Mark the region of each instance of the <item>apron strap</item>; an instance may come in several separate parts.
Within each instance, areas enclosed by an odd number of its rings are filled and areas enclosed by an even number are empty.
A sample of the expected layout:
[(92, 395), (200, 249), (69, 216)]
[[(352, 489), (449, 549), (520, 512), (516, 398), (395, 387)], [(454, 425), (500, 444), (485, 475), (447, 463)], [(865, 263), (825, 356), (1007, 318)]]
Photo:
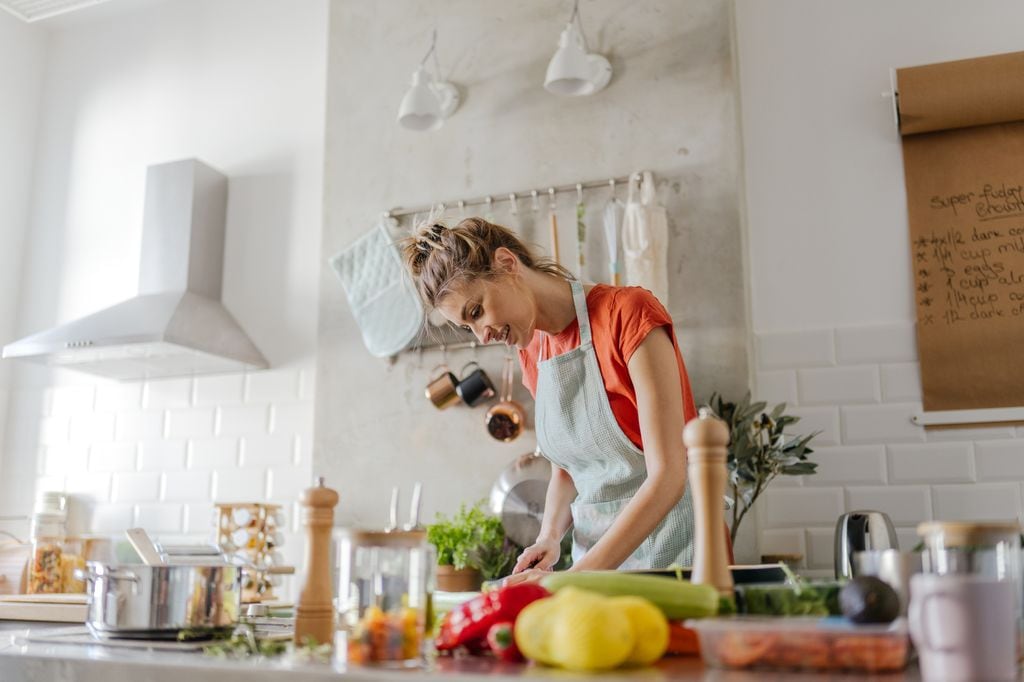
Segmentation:
[(580, 336), (580, 345), (583, 346), (591, 342), (591, 331), (585, 293), (583, 285), (579, 280), (572, 280), (570, 281), (574, 303), (576, 310)]

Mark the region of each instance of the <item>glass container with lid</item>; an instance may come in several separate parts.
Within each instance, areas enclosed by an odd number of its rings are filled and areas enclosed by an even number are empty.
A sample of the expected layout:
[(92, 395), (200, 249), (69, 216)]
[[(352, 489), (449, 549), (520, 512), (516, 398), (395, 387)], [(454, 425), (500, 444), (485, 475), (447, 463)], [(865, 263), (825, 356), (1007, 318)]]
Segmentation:
[(434, 559), (432, 546), (427, 543), (425, 530), (375, 531), (348, 530), (341, 534), (339, 550), (338, 624), (346, 636), (348, 661), (352, 663), (405, 667), (422, 664), (424, 639), (427, 631), (433, 580)]
[(47, 594), (64, 592), (64, 571), (62, 560), (65, 531), (65, 517), (63, 513), (40, 512), (33, 515), (31, 526), (32, 552), (28, 571), (27, 594)]

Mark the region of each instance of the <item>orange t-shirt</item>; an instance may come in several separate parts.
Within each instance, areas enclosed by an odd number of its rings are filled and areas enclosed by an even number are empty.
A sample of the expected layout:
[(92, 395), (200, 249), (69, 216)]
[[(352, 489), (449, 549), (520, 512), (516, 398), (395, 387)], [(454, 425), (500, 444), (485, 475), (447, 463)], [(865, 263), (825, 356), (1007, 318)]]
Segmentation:
[[(674, 332), (670, 315), (652, 293), (640, 287), (614, 287), (598, 283), (586, 294), (593, 344), (611, 408), (622, 431), (639, 448), (643, 450), (636, 393), (628, 369), (629, 360), (651, 331), (663, 326), (671, 338), (676, 354), (686, 422), (697, 416), (689, 380)], [(553, 337), (537, 330), (529, 345), (519, 351), (524, 386), (536, 397), (537, 359), (554, 357), (580, 346), (579, 322), (575, 319), (567, 328)]]

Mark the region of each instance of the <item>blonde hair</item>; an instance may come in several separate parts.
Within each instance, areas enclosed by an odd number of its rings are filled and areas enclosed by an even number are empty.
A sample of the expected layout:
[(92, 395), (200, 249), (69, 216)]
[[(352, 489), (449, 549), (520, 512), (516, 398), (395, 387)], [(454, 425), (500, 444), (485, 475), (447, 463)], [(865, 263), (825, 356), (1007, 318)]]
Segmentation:
[(454, 286), (494, 276), (493, 257), (498, 248), (507, 247), (527, 268), (570, 280), (574, 278), (570, 272), (551, 259), (536, 256), (531, 248), (509, 229), (478, 217), (463, 219), (451, 228), (437, 221), (422, 223), (415, 235), (400, 241), (404, 259), (423, 299), (433, 308)]

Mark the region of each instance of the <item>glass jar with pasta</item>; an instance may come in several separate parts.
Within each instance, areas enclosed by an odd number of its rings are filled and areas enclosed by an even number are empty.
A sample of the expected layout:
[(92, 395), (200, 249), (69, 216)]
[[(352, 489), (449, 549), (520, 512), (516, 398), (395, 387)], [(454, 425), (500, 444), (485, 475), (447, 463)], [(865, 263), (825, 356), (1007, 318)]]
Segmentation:
[(27, 589), (28, 594), (39, 594), (60, 593), (64, 591), (64, 569), (62, 560), (65, 531), (65, 518), (62, 514), (46, 513), (38, 513), (33, 516), (31, 530), (33, 548), (28, 570)]

